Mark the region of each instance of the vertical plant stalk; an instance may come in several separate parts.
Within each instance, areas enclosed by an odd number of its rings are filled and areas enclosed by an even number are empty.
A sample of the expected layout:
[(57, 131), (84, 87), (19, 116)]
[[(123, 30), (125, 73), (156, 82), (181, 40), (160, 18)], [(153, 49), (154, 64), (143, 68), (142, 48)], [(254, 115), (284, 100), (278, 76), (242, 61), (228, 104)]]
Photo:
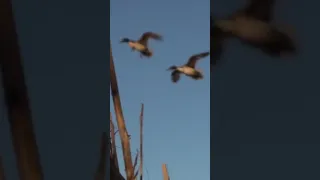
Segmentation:
[(0, 180), (6, 180), (5, 175), (4, 167), (1, 155), (0, 158)]
[(139, 169), (140, 173), (140, 180), (143, 180), (143, 127), (144, 111), (144, 104), (141, 105), (140, 120), (140, 165)]
[(110, 131), (111, 143), (111, 155), (114, 161), (114, 165), (116, 169), (117, 167), (118, 171), (119, 169), (117, 154), (116, 146), (115, 135), (115, 131), (113, 122), (111, 112), (110, 113), (110, 127), (111, 133)]
[(13, 11), (12, 10), (12, 4), (10, 0), (1, 0), (0, 3), (0, 54), (0, 66), (2, 74), (5, 99), (8, 112), (8, 119), (12, 137), (12, 141), (16, 158), (20, 180), (44, 180), (38, 149), (34, 132), (26, 84), (25, 83), (23, 68), (18, 41), (18, 36), (16, 32), (16, 28)]
[(107, 137), (105, 132), (103, 132), (101, 137), (100, 150), (99, 164), (98, 165), (95, 177), (95, 180), (105, 180), (106, 178), (106, 171), (107, 151)]
[(170, 180), (168, 173), (167, 166), (166, 164), (162, 164), (162, 170), (163, 176), (163, 180)]
[(112, 54), (111, 41), (110, 44), (110, 82), (112, 98), (113, 100), (116, 117), (118, 128), (120, 134), (122, 149), (124, 161), (127, 180), (133, 180), (134, 174), (133, 166), (132, 161), (130, 145), (128, 134), (127, 130), (126, 132), (126, 127), (122, 110), (119, 91), (117, 81), (114, 63)]

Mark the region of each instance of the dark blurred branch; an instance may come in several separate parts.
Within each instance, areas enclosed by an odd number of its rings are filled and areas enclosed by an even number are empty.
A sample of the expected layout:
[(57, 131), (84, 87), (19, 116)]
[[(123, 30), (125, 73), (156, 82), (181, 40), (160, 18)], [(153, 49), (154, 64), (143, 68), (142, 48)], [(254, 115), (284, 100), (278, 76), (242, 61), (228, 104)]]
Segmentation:
[(8, 112), (8, 118), (11, 130), (13, 146), (15, 151), (20, 180), (43, 180), (43, 175), (37, 146), (34, 133), (26, 86), (23, 71), (22, 63), (16, 30), (14, 17), (13, 15), (11, 1), (9, 0), (0, 0), (0, 62), (3, 80), (4, 93)]

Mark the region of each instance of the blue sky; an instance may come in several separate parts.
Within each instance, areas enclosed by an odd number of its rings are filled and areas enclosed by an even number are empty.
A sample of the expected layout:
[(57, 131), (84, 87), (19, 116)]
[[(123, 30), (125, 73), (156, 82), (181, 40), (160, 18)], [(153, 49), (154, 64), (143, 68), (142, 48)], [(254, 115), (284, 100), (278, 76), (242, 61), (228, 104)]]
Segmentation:
[[(160, 1), (152, 0), (123, 1), (111, 0), (111, 27), (110, 37), (112, 44), (114, 58), (127, 128), (132, 137), (132, 151), (135, 152), (139, 145), (139, 122), (140, 104), (145, 103), (144, 157), (145, 179), (162, 180), (161, 163), (167, 163), (171, 179), (181, 179), (190, 180), (210, 178), (210, 82), (209, 57), (199, 61), (198, 68), (203, 70), (205, 78), (199, 82), (183, 76), (178, 84), (173, 84), (170, 79), (170, 72), (165, 71), (170, 65), (183, 65), (192, 54), (209, 50), (210, 46), (209, 34), (210, 0), (204, 0), (195, 1), (187, 0), (172, 1), (166, 0)], [(140, 59), (139, 53), (132, 53), (128, 46), (119, 43), (120, 38), (125, 37), (138, 39), (142, 33), (148, 31), (152, 31), (162, 34), (164, 38), (163, 42), (150, 41), (150, 45), (154, 52), (154, 56), (150, 59)]]

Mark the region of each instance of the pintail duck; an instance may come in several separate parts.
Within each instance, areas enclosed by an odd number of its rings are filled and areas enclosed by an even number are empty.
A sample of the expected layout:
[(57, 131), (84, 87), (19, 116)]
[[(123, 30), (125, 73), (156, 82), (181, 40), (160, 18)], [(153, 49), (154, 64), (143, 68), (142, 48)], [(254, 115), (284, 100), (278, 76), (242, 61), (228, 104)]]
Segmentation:
[(150, 58), (153, 54), (153, 53), (148, 46), (148, 41), (150, 38), (156, 40), (162, 40), (162, 36), (158, 34), (151, 32), (147, 32), (143, 33), (139, 40), (135, 41), (128, 38), (124, 38), (119, 42), (123, 43), (127, 43), (132, 50), (132, 51), (136, 51), (135, 50), (140, 52), (140, 56), (141, 58), (144, 56)]
[(209, 55), (211, 53), (207, 52), (203, 52), (203, 53), (196, 54), (190, 57), (187, 63), (184, 65), (178, 67), (176, 66), (172, 66), (166, 70), (172, 70), (171, 77), (172, 82), (176, 83), (179, 81), (181, 73), (192, 78), (196, 80), (203, 79), (203, 75), (201, 71), (196, 69), (195, 68), (196, 64), (198, 60), (203, 58)]
[(289, 34), (291, 33), (282, 31), (277, 27), (270, 23), (273, 19), (273, 8), (276, 0), (249, 0), (248, 5), (244, 8), (237, 11), (224, 19), (215, 19), (211, 27), (211, 35), (213, 44), (211, 49), (214, 56), (211, 63), (213, 66), (219, 58), (222, 52), (222, 44), (223, 40), (229, 37), (235, 37), (239, 39), (244, 43), (260, 49), (265, 53), (270, 56), (277, 57), (290, 53), (291, 54), (296, 52), (296, 47), (293, 38)]

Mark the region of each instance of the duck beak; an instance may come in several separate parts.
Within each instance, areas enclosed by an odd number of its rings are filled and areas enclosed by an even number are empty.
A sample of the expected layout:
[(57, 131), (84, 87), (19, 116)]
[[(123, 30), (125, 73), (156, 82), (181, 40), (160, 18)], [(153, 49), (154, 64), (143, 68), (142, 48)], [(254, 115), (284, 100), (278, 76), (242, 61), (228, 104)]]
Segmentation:
[(120, 43), (122, 43), (126, 42), (126, 39), (124, 38), (123, 37), (120, 41)]

